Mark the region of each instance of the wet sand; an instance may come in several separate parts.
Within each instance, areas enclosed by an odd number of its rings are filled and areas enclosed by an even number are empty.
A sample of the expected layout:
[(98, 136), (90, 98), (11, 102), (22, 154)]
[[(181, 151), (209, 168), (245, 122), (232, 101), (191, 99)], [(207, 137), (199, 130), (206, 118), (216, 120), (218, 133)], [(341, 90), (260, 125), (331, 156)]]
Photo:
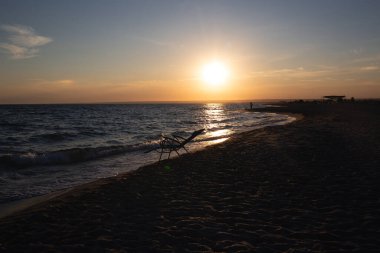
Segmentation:
[(263, 109), (277, 112), (303, 114), (303, 118), (288, 125), (264, 128), (236, 135), (229, 140), (201, 151), (147, 166), (133, 172), (87, 184), (0, 220), (0, 251), (9, 252), (323, 252), (379, 252), (380, 245), (380, 103), (337, 104), (289, 103), (285, 106)]

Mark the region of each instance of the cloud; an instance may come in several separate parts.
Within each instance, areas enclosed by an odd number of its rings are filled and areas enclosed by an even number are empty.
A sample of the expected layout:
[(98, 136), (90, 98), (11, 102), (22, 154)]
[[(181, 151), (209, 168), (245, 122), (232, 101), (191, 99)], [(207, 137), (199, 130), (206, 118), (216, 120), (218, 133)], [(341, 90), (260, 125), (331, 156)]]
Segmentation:
[(1, 25), (0, 30), (4, 31), (8, 33), (7, 42), (0, 43), (0, 47), (6, 50), (10, 55), (12, 59), (24, 59), (31, 58), (37, 56), (39, 49), (38, 47), (45, 45), (53, 41), (51, 38), (43, 36), (37, 34), (32, 27), (30, 27), (19, 25)]
[(72, 79), (67, 79), (49, 80), (41, 78), (36, 78), (38, 79), (30, 79), (28, 80), (34, 84), (40, 85), (55, 86), (68, 86), (76, 84), (76, 81)]
[(258, 78), (280, 79), (285, 80), (310, 81), (314, 82), (319, 81), (349, 80), (355, 77), (368, 73), (377, 73), (380, 69), (380, 67), (375, 65), (369, 65), (367, 66), (344, 67), (338, 66), (320, 66), (309, 69), (306, 69), (302, 67), (296, 68), (289, 68), (269, 70), (251, 72), (251, 77)]
[(336, 69), (328, 67), (323, 68), (319, 69), (308, 70), (303, 68), (304, 67), (301, 67), (297, 68), (291, 68), (283, 69), (269, 70), (257, 72), (252, 72), (251, 74), (255, 77), (273, 78), (292, 79), (299, 79), (312, 81), (321, 80), (318, 78), (326, 77), (330, 76), (333, 73), (337, 73), (338, 71)]
[(5, 43), (0, 43), (0, 48), (6, 49), (9, 53), (10, 54), (12, 59), (25, 59), (34, 57), (38, 53), (38, 49), (34, 48), (27, 48), (18, 46), (13, 44)]
[(378, 66), (367, 66), (359, 68), (364, 71), (376, 71), (380, 69)]
[(352, 61), (352, 63), (371, 63), (380, 61), (380, 54), (376, 54), (369, 56), (365, 57), (357, 58)]
[(70, 84), (74, 84), (76, 82), (74, 80), (66, 79), (64, 80), (56, 80), (55, 82), (59, 84), (63, 84), (66, 85)]

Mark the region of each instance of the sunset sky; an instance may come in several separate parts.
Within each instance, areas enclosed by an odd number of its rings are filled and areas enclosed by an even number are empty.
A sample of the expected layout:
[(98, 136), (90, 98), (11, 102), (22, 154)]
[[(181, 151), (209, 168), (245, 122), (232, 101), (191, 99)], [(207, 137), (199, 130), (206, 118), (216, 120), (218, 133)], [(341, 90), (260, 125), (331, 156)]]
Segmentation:
[[(380, 1), (353, 0), (290, 0), (266, 1), (210, 0), (138, 0), (134, 1), (100, 0), (34, 0), (0, 0), (0, 103), (75, 103), (153, 101), (190, 101), (319, 98), (324, 95), (343, 95), (359, 98), (380, 98)], [(202, 79), (202, 67), (218, 60), (228, 71), (228, 78), (219, 85), (211, 85)]]

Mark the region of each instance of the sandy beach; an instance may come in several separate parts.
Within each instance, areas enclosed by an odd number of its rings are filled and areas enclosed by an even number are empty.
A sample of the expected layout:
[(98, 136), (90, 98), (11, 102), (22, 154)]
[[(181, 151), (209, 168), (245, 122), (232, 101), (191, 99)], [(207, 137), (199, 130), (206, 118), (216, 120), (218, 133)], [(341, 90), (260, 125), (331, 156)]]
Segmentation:
[(269, 127), (235, 135), (227, 141), (194, 153), (147, 166), (130, 173), (84, 185), (6, 217), (0, 219), (0, 251), (5, 252), (320, 252), (380, 252), (380, 105), (377, 101), (335, 104), (288, 103), (281, 106), (261, 109), (267, 111), (300, 114), (302, 118), (288, 125)]

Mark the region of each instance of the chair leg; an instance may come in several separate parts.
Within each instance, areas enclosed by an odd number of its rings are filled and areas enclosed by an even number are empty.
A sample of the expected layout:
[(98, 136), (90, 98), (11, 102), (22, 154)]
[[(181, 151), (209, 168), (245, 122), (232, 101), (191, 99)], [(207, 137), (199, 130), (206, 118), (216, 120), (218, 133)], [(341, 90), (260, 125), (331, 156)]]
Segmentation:
[(161, 151), (159, 161), (160, 163), (162, 156), (163, 153)]
[(159, 161), (160, 163), (164, 149), (162, 147), (161, 149)]

